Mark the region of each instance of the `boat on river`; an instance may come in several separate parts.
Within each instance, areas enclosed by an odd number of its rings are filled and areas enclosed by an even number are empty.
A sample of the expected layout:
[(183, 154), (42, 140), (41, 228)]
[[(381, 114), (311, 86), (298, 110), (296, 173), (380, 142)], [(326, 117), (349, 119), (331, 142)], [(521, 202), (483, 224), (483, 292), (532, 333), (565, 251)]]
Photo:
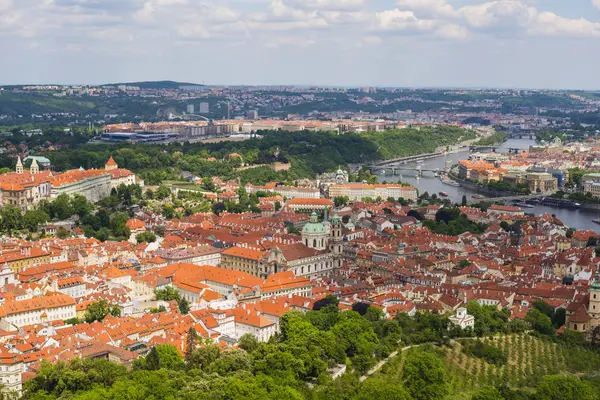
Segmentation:
[(448, 197), (449, 195), (447, 192), (441, 191), (440, 190), (439, 195), (443, 197)]
[(592, 219), (592, 222), (599, 224), (600, 224), (600, 218), (596, 218)]
[(446, 176), (440, 178), (441, 182), (450, 186), (459, 187), (460, 187), (460, 185), (459, 183), (454, 181), (448, 177)]
[(519, 202), (514, 204), (516, 205), (515, 206), (523, 208), (536, 208), (532, 205), (528, 204), (524, 202)]

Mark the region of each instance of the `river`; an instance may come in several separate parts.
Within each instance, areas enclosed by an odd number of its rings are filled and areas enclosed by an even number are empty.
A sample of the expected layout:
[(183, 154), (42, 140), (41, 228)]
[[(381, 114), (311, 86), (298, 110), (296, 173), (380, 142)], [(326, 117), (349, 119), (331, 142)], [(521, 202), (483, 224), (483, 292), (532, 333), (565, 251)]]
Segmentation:
[[(438, 194), (441, 190), (449, 194), (448, 198), (455, 203), (461, 203), (463, 195), (466, 196), (469, 202), (473, 202), (472, 195), (477, 193), (475, 191), (462, 187), (456, 187), (445, 184), (435, 177), (432, 172), (424, 172), (420, 179), (416, 179), (416, 171), (399, 171), (403, 175), (377, 174), (379, 181), (395, 182), (400, 181), (410, 184), (419, 189), (419, 193)], [(539, 215), (546, 213), (554, 214), (568, 226), (579, 229), (589, 229), (600, 233), (600, 226), (591, 220), (600, 217), (599, 213), (591, 211), (575, 210), (539, 205), (537, 205), (533, 208), (527, 208), (524, 212)], [(442, 170), (448, 166), (456, 164), (459, 160), (466, 159), (470, 156), (468, 150), (449, 154), (432, 159), (426, 160), (421, 164), (423, 169), (434, 169), (438, 168)], [(528, 150), (530, 145), (536, 144), (534, 140), (526, 139), (508, 139), (496, 152), (508, 152), (508, 148), (515, 148)], [(411, 163), (402, 166), (409, 168), (417, 168), (417, 163)]]

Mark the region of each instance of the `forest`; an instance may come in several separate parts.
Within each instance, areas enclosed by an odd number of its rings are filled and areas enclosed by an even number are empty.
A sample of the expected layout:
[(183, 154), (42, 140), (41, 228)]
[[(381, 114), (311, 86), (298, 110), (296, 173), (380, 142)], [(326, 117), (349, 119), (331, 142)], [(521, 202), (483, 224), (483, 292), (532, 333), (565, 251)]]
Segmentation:
[[(220, 176), (226, 179), (240, 178), (243, 183), (263, 184), (270, 181), (291, 181), (304, 178), (311, 178), (318, 174), (351, 164), (363, 163), (430, 152), (434, 152), (437, 148), (455, 144), (461, 141), (476, 138), (475, 132), (456, 127), (433, 127), (410, 128), (377, 132), (336, 134), (331, 132), (290, 132), (260, 131), (261, 139), (252, 139), (241, 142), (199, 143), (174, 143), (165, 145), (115, 144), (91, 144), (44, 153), (58, 171), (76, 168), (101, 168), (111, 155), (120, 166), (140, 174), (147, 184), (155, 185), (165, 180), (178, 180), (181, 171), (188, 171), (200, 177)], [(266, 167), (260, 167), (239, 171), (242, 162), (246, 165), (262, 165), (278, 161), (291, 162), (292, 168), (287, 171), (276, 172)], [(0, 158), (0, 166), (12, 167), (13, 160)], [(239, 153), (243, 158), (226, 158), (230, 153)], [(217, 161), (208, 161), (213, 156)]]

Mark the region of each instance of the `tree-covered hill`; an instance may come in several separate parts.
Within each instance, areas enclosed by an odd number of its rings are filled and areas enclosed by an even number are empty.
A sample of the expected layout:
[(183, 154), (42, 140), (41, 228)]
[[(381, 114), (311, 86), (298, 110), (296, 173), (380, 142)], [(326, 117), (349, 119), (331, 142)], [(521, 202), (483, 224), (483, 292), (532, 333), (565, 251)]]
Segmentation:
[[(131, 371), (105, 360), (76, 359), (69, 364), (61, 362), (55, 365), (43, 362), (35, 378), (24, 384), (24, 399), (122, 399), (309, 400), (571, 400), (592, 400), (598, 398), (598, 382), (593, 376), (600, 364), (598, 350), (582, 344), (581, 338), (573, 334), (557, 339), (552, 332), (540, 334), (539, 318), (551, 320), (546, 315), (526, 318), (532, 325), (506, 320), (507, 312), (488, 306), (468, 305), (476, 314), (478, 325), (472, 330), (463, 331), (449, 324), (448, 317), (425, 313), (411, 317), (402, 313), (392, 320), (385, 319), (382, 311), (364, 304), (355, 311), (339, 311), (336, 297), (329, 296), (320, 302), (321, 308), (303, 313), (292, 311), (280, 319), (281, 333), (271, 338), (268, 343), (260, 343), (249, 333), (239, 339), (239, 349), (226, 349), (198, 337), (192, 329), (188, 332), (185, 351), (181, 354), (171, 345), (156, 345), (145, 356), (134, 361)], [(366, 375), (378, 362), (394, 354), (377, 373)], [(336, 380), (331, 378), (332, 370), (346, 365), (346, 373)], [(524, 333), (524, 329), (533, 329), (535, 333)]]
[(163, 81), (143, 81), (139, 82), (117, 83), (113, 83), (102, 85), (103, 86), (118, 86), (122, 85), (129, 86), (135, 86), (141, 89), (178, 89), (182, 86), (202, 86), (204, 85), (193, 83), (184, 82), (180, 82), (174, 81), (167, 80)]
[[(194, 143), (159, 145), (111, 144), (86, 145), (79, 148), (52, 152), (47, 155), (58, 170), (77, 168), (101, 168), (111, 154), (121, 167), (145, 174), (151, 184), (156, 184), (159, 180), (176, 178), (177, 171), (189, 171), (201, 177), (221, 176), (225, 178), (240, 177), (243, 182), (262, 183), (277, 180), (292, 180), (314, 176), (319, 173), (335, 170), (348, 164), (365, 163), (392, 158), (413, 155), (435, 151), (440, 146), (451, 145), (477, 136), (474, 132), (455, 127), (439, 127), (411, 128), (378, 132), (337, 134), (332, 132), (291, 132), (261, 131), (262, 139), (253, 139), (241, 142)], [(276, 172), (267, 168), (254, 168), (240, 172), (235, 169), (239, 166), (239, 159), (229, 160), (227, 155), (233, 153), (242, 154), (244, 164), (251, 165), (267, 164), (276, 161), (293, 163), (290, 171)], [(216, 158), (217, 162), (207, 162), (210, 157)]]

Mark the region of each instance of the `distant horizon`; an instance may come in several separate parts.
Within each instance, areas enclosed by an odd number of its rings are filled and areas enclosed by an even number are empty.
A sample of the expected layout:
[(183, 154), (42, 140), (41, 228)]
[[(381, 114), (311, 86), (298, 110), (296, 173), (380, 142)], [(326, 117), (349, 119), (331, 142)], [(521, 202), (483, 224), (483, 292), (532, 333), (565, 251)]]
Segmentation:
[(91, 86), (95, 87), (125, 85), (146, 84), (168, 82), (184, 85), (214, 87), (220, 87), (243, 86), (247, 87), (276, 86), (304, 88), (316, 87), (323, 88), (359, 89), (364, 88), (389, 89), (433, 90), (520, 90), (543, 91), (582, 92), (599, 92), (600, 88), (596, 89), (556, 88), (530, 87), (475, 86), (418, 86), (374, 85), (342, 85), (320, 84), (266, 83), (262, 84), (240, 83), (207, 83), (189, 82), (170, 79), (158, 79), (154, 80), (142, 80), (115, 82), (94, 84), (95, 83), (58, 83), (54, 82), (50, 83), (18, 83), (4, 84), (0, 83), (0, 88), (26, 86)]
[(109, 82), (153, 81), (158, 77), (170, 77), (177, 81), (227, 83), (222, 85), (287, 85), (333, 87), (366, 87), (564, 90), (600, 90), (600, 51), (600, 0), (541, 1), (534, 0), (223, 0), (216, 2), (205, 0), (56, 0), (42, 2), (31, 0), (0, 0), (0, 51), (7, 61), (0, 63), (0, 79), (6, 85), (36, 84), (31, 82), (85, 83), (97, 86)]

